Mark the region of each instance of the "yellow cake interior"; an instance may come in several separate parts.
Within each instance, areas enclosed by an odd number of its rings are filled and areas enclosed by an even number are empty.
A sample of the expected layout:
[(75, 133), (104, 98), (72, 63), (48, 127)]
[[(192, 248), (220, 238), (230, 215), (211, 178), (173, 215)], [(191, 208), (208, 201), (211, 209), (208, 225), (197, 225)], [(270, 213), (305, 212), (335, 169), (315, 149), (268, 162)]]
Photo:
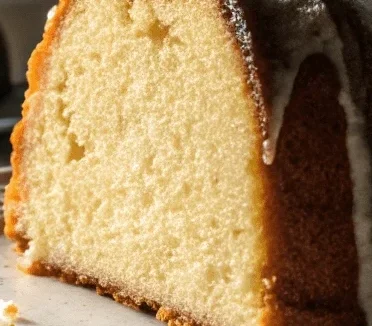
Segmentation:
[(261, 141), (253, 102), (249, 96), (242, 60), (237, 44), (223, 18), (217, 1), (183, 0), (98, 0), (73, 0), (50, 50), (51, 54), (44, 66), (40, 90), (29, 98), (30, 111), (26, 118), (23, 145), (22, 174), (24, 197), (18, 208), (20, 218), (16, 229), (30, 239), (30, 248), (25, 252), (22, 265), (38, 261), (99, 279), (102, 285), (113, 285), (190, 315), (198, 321), (206, 321), (212, 325), (256, 325), (262, 311), (261, 274), (266, 255), (262, 231), (262, 220), (264, 203), (262, 177), (258, 172), (261, 161)]

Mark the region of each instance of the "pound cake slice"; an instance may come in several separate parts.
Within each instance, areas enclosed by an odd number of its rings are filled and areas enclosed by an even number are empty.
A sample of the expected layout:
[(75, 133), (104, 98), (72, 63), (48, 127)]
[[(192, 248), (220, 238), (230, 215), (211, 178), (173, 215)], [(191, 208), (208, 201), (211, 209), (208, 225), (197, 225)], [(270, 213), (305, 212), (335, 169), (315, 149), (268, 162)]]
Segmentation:
[(349, 326), (372, 325), (371, 162), (371, 142), (367, 130), (372, 127), (371, 92), (370, 28), (358, 7), (345, 1), (336, 6), (319, 0), (245, 0), (60, 0), (59, 5), (50, 12), (43, 40), (31, 56), (28, 74), (29, 88), (23, 108), (23, 118), (12, 134), (13, 153), (12, 157), (13, 177), (5, 193), (6, 236), (16, 241), (20, 252), (19, 265), (26, 273), (56, 277), (67, 282), (96, 287), (97, 291), (134, 308), (155, 311), (157, 318), (174, 326), (320, 325)]

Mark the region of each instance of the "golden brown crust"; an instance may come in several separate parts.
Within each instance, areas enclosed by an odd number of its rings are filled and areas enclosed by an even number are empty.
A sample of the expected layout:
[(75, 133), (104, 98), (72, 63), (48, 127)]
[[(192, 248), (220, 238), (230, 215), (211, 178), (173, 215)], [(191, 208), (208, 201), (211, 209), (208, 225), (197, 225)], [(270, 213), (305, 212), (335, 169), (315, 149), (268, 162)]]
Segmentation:
[[(29, 274), (52, 277), (56, 278), (61, 281), (67, 283), (90, 288), (95, 288), (97, 294), (111, 297), (116, 301), (135, 310), (154, 314), (158, 320), (168, 323), (168, 326), (210, 326), (210, 324), (198, 322), (188, 314), (162, 305), (156, 302), (126, 291), (115, 285), (102, 285), (98, 279), (83, 275), (79, 275), (72, 271), (64, 271), (60, 268), (38, 262), (32, 265), (29, 269), (23, 271)], [(363, 326), (363, 315), (356, 315), (354, 311), (331, 312), (326, 309), (300, 309), (285, 304), (271, 295), (267, 295), (265, 312), (259, 325), (266, 326), (338, 326), (342, 325), (353, 326)], [(124, 296), (123, 292), (127, 293)]]
[(64, 16), (67, 13), (71, 0), (60, 0), (59, 4), (54, 17), (47, 23), (45, 31), (43, 35), (43, 40), (39, 43), (29, 59), (27, 77), (29, 87), (25, 94), (25, 100), (22, 107), (22, 119), (15, 127), (11, 136), (11, 142), (13, 147), (13, 151), (11, 156), (12, 176), (5, 193), (4, 204), (6, 206), (5, 215), (5, 228), (4, 233), (11, 239), (17, 241), (18, 248), (22, 251), (26, 248), (29, 240), (24, 238), (24, 235), (17, 232), (16, 228), (18, 217), (17, 207), (19, 203), (26, 200), (27, 196), (27, 191), (22, 183), (21, 169), (23, 153), (24, 149), (23, 144), (23, 139), (25, 131), (26, 119), (29, 112), (29, 106), (28, 101), (32, 95), (40, 89), (40, 84), (43, 77), (47, 59), (50, 53), (51, 44), (58, 35), (58, 30)]
[[(79, 275), (71, 271), (63, 271), (59, 268), (48, 265), (39, 262), (34, 264), (24, 272), (31, 274), (41, 276), (55, 277), (61, 281), (67, 283), (96, 289), (97, 294), (111, 297), (116, 301), (135, 310), (154, 314), (158, 320), (168, 323), (168, 326), (210, 326), (209, 324), (197, 322), (187, 314), (175, 310), (168, 307), (162, 306), (157, 302), (144, 298), (132, 293), (124, 295), (122, 294), (123, 290), (118, 287), (113, 285), (107, 286), (103, 286), (98, 279), (83, 275)], [(337, 313), (333, 313), (325, 309), (309, 310), (300, 310), (295, 307), (288, 306), (275, 300), (275, 305), (267, 302), (267, 309), (260, 324), (270, 326), (296, 326), (300, 325), (307, 326), (329, 326), (352, 325), (359, 326), (363, 325), (361, 321), (363, 316), (356, 317), (354, 311), (349, 311)]]
[(125, 296), (123, 293), (123, 289), (113, 285), (102, 285), (98, 279), (83, 275), (79, 275), (72, 271), (64, 271), (60, 268), (39, 262), (34, 262), (31, 267), (27, 269), (22, 269), (25, 273), (42, 276), (54, 277), (63, 282), (86, 287), (95, 288), (98, 295), (107, 296), (111, 297), (116, 301), (135, 310), (154, 314), (158, 320), (168, 323), (168, 326), (210, 326), (209, 324), (197, 322), (187, 314), (168, 307), (163, 306), (156, 302), (126, 291)]

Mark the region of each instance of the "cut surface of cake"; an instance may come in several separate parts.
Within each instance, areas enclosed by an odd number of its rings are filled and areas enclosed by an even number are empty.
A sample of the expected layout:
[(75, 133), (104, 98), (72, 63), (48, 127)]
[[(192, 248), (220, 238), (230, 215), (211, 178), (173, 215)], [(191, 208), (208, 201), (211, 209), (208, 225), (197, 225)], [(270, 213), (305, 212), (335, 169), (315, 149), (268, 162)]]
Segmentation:
[(344, 4), (336, 7), (319, 0), (284, 1), (152, 0), (60, 0), (59, 5), (50, 12), (43, 39), (30, 58), (28, 75), (29, 87), (23, 107), (23, 118), (12, 134), (12, 159), (13, 175), (5, 196), (6, 235), (17, 242), (20, 255), (19, 266), (28, 273), (56, 277), (68, 282), (96, 287), (98, 293), (111, 295), (114, 299), (137, 309), (157, 311), (157, 318), (173, 325), (237, 326), (250, 325), (372, 325), (372, 275), (371, 148), (367, 132), (372, 125), (370, 63), (370, 26), (354, 22), (361, 21), (358, 8)]

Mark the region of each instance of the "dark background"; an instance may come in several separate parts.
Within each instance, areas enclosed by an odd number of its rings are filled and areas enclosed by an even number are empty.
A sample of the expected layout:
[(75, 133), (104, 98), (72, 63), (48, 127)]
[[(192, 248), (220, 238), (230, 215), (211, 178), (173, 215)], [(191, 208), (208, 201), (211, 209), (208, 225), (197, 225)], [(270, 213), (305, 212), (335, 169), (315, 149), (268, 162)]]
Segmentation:
[(26, 78), (27, 64), (28, 59), (36, 45), (41, 40), (46, 17), (49, 10), (58, 0), (0, 0), (0, 167), (9, 165), (9, 158), (11, 150), (11, 146), (9, 142), (10, 133), (15, 122), (21, 118), (21, 105), (24, 99), (24, 93), (27, 88)]

